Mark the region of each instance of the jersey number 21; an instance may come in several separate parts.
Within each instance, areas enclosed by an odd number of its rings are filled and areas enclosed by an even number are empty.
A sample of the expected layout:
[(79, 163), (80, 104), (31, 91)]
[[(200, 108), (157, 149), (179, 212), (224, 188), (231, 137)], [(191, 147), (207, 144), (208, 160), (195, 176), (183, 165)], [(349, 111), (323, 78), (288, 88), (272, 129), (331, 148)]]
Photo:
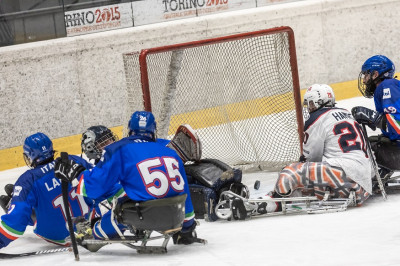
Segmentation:
[(355, 150), (362, 150), (365, 154), (366, 158), (368, 158), (365, 142), (366, 141), (361, 129), (360, 125), (356, 122), (352, 123), (345, 121), (338, 124), (334, 127), (333, 131), (335, 135), (340, 135), (338, 143), (342, 151), (345, 153)]

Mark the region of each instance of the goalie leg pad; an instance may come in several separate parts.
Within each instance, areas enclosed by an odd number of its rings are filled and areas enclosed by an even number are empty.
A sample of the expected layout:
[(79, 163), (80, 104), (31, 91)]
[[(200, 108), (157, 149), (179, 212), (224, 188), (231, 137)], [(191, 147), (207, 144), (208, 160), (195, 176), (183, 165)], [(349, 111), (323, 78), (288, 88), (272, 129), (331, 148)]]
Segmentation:
[(220, 196), (223, 191), (230, 190), (243, 197), (248, 198), (249, 194), (247, 187), (240, 183), (242, 178), (242, 171), (239, 169), (234, 169), (222, 162), (216, 159), (204, 159), (192, 164), (185, 165), (185, 171), (187, 176), (195, 213), (197, 218), (203, 218), (208, 221), (214, 221), (218, 219), (217, 215), (215, 213), (215, 206), (217, 205)]
[(190, 184), (189, 187), (193, 206), (196, 218), (203, 219), (210, 222), (218, 219), (215, 213), (215, 207), (218, 201), (217, 195), (215, 191), (209, 188), (200, 185), (194, 184)]
[(193, 180), (189, 183), (192, 183), (208, 187), (216, 191), (218, 191), (225, 187), (229, 187), (233, 183), (240, 183), (242, 179), (242, 171), (239, 169), (235, 169), (216, 159), (203, 159), (198, 162), (193, 164), (185, 165), (185, 171), (189, 179)]

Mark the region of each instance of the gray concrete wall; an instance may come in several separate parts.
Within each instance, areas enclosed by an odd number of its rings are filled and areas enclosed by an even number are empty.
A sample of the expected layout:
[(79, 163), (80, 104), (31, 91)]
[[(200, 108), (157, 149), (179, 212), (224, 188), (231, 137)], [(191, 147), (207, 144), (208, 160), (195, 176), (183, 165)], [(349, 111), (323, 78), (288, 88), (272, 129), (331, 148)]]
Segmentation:
[(399, 0), (336, 0), (316, 1), (310, 0), (250, 9), (164, 23), (142, 26), (120, 30), (0, 48), (0, 133), (3, 140), (0, 144), (0, 149), (19, 146), (27, 135), (39, 131), (46, 132), (52, 139), (81, 133), (86, 128), (95, 124), (103, 124), (110, 127), (122, 125), (126, 93), (122, 54), (150, 47), (159, 46), (281, 26), (291, 26), (295, 34), (301, 88), (305, 87), (313, 83), (333, 83), (357, 79), (362, 63), (369, 57), (375, 54), (385, 54), (400, 67), (400, 57), (399, 48), (400, 5)]

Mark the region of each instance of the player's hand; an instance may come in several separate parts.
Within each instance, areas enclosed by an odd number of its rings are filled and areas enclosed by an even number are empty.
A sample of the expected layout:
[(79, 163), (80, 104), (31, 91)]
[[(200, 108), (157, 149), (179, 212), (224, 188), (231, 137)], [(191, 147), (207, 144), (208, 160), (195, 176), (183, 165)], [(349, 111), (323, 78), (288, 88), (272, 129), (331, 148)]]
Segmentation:
[(375, 130), (378, 125), (378, 128), (382, 118), (382, 116), (378, 113), (368, 108), (361, 106), (355, 106), (357, 107), (353, 107), (351, 111), (354, 118), (358, 123), (366, 125), (372, 129), (373, 130)]
[(300, 164), (301, 163), (305, 163), (307, 161), (306, 157), (302, 154), (299, 159)]
[(62, 181), (71, 182), (76, 178), (85, 170), (87, 170), (83, 166), (70, 159), (61, 158), (57, 158), (55, 164), (55, 176)]
[(12, 198), (13, 194), (14, 186), (13, 184), (7, 184), (4, 188), (6, 195), (0, 195), (0, 207), (2, 207), (4, 211), (4, 213), (7, 213), (10, 206), (10, 205)]

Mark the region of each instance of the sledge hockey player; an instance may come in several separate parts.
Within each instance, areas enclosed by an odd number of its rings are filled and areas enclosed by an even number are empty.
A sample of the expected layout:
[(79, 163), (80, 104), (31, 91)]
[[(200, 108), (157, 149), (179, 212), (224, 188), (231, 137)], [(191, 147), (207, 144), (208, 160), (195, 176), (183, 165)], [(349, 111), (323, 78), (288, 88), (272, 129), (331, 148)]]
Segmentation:
[[(39, 132), (26, 137), (23, 147), (23, 156), (27, 165), (31, 168), (21, 175), (15, 183), (13, 190), (11, 203), (6, 214), (1, 216), (0, 229), (0, 248), (6, 247), (11, 242), (22, 236), (28, 225), (35, 225), (34, 229), (34, 233), (45, 240), (52, 243), (60, 245), (67, 245), (71, 244), (65, 239), (69, 236), (64, 210), (61, 189), (61, 182), (54, 176), (54, 153), (52, 141), (44, 134)], [(75, 217), (86, 215), (92, 206), (92, 201), (84, 198), (76, 193), (74, 188), (69, 187), (69, 202)], [(84, 160), (77, 156), (69, 156), (70, 160), (80, 164), (89, 169), (91, 166)], [(36, 215), (35, 221), (30, 217), (33, 211)]]
[(86, 131), (82, 133), (81, 144), (82, 154), (86, 155), (87, 159), (95, 165), (100, 161), (104, 148), (108, 145), (118, 140), (118, 137), (108, 128), (102, 125), (90, 126)]
[[(118, 140), (118, 137), (108, 128), (102, 125), (97, 125), (88, 128), (82, 135), (81, 142), (81, 151), (82, 149), (81, 158), (84, 153), (89, 162), (94, 165), (98, 163), (102, 155), (103, 148), (108, 145)], [(12, 196), (14, 185), (12, 184), (7, 184), (4, 189), (7, 195), (0, 195), (0, 205), (3, 209), (6, 214), (8, 211)], [(116, 194), (121, 193), (119, 190), (123, 190), (119, 184), (118, 189), (117, 187), (113, 190)], [(34, 211), (32, 217), (34, 223), (35, 220)], [(118, 191), (114, 191), (117, 189)]]
[(376, 111), (360, 106), (352, 108), (352, 113), (354, 117), (360, 124), (364, 124), (368, 126), (373, 130), (377, 128), (381, 129), (382, 135), (370, 137), (371, 147), (374, 152), (377, 162), (380, 167), (380, 174), (382, 179), (387, 181), (395, 170), (400, 170), (400, 81), (394, 78), (395, 67), (392, 61), (384, 55), (376, 55), (367, 59), (362, 66), (358, 81), (358, 88), (364, 97), (374, 99)]
[[(168, 142), (156, 139), (156, 122), (152, 113), (144, 111), (136, 111), (131, 117), (129, 124), (129, 136), (107, 146), (99, 163), (92, 170), (86, 171), (85, 166), (69, 160), (58, 159), (55, 167), (58, 178), (78, 185), (77, 190), (80, 195), (96, 198), (103, 196), (114, 185), (119, 181), (128, 196), (118, 200), (114, 208), (122, 208), (127, 205), (137, 206), (160, 199), (187, 198), (182, 202), (185, 206), (185, 214), (182, 229), (173, 235), (174, 244), (190, 244), (198, 240), (195, 230), (196, 224), (185, 172), (182, 161), (175, 151), (165, 146)], [(136, 214), (126, 217), (118, 216), (114, 217), (114, 210), (105, 213), (100, 221), (96, 222), (93, 228), (93, 235), (86, 237), (98, 239), (122, 239), (126, 224), (117, 222), (126, 219), (133, 219), (142, 218), (136, 222), (141, 222), (145, 213), (141, 214), (141, 208), (132, 207), (128, 209)], [(152, 223), (163, 223), (163, 216), (152, 220)], [(135, 223), (133, 226), (138, 227)]]
[[(95, 166), (100, 160), (102, 156), (104, 148), (110, 144), (118, 140), (118, 137), (108, 128), (102, 125), (97, 125), (88, 128), (82, 135), (81, 144), (82, 154), (85, 154), (88, 160)], [(110, 204), (113, 198), (117, 198), (122, 197), (126, 195), (121, 185), (117, 183), (105, 194), (100, 198), (93, 200), (93, 208), (90, 215), (89, 220), (84, 219), (84, 217), (79, 218), (74, 221), (77, 227), (76, 229), (80, 231), (85, 228), (82, 228), (86, 221), (93, 227), (94, 223), (106, 212), (112, 207)]]
[(201, 142), (196, 132), (189, 125), (185, 124), (178, 127), (173, 139), (169, 142), (167, 146), (175, 150), (183, 161), (187, 178), (193, 206), (196, 217), (200, 219), (204, 219), (209, 222), (217, 220), (218, 218), (215, 212), (215, 207), (219, 200), (221, 193), (225, 191), (229, 191), (244, 196), (248, 196), (249, 192), (247, 187), (241, 183), (242, 177), (242, 171), (231, 167), (218, 159), (209, 159), (211, 158), (202, 159), (202, 147)]
[[(330, 198), (348, 198), (354, 190), (356, 203), (358, 207), (372, 194), (371, 171), (371, 162), (367, 155), (365, 139), (359, 124), (354, 119), (349, 111), (335, 107), (335, 97), (331, 87), (324, 84), (315, 84), (308, 88), (304, 96), (304, 110), (310, 114), (304, 125), (304, 139), (303, 154), (300, 161), (286, 166), (279, 174), (274, 190), (266, 198), (292, 197), (314, 195), (321, 201), (328, 192)], [(243, 200), (237, 199), (232, 202), (233, 218), (238, 219), (245, 219), (248, 215), (263, 214), (282, 210), (280, 203), (267, 201), (256, 206), (245, 206)]]

